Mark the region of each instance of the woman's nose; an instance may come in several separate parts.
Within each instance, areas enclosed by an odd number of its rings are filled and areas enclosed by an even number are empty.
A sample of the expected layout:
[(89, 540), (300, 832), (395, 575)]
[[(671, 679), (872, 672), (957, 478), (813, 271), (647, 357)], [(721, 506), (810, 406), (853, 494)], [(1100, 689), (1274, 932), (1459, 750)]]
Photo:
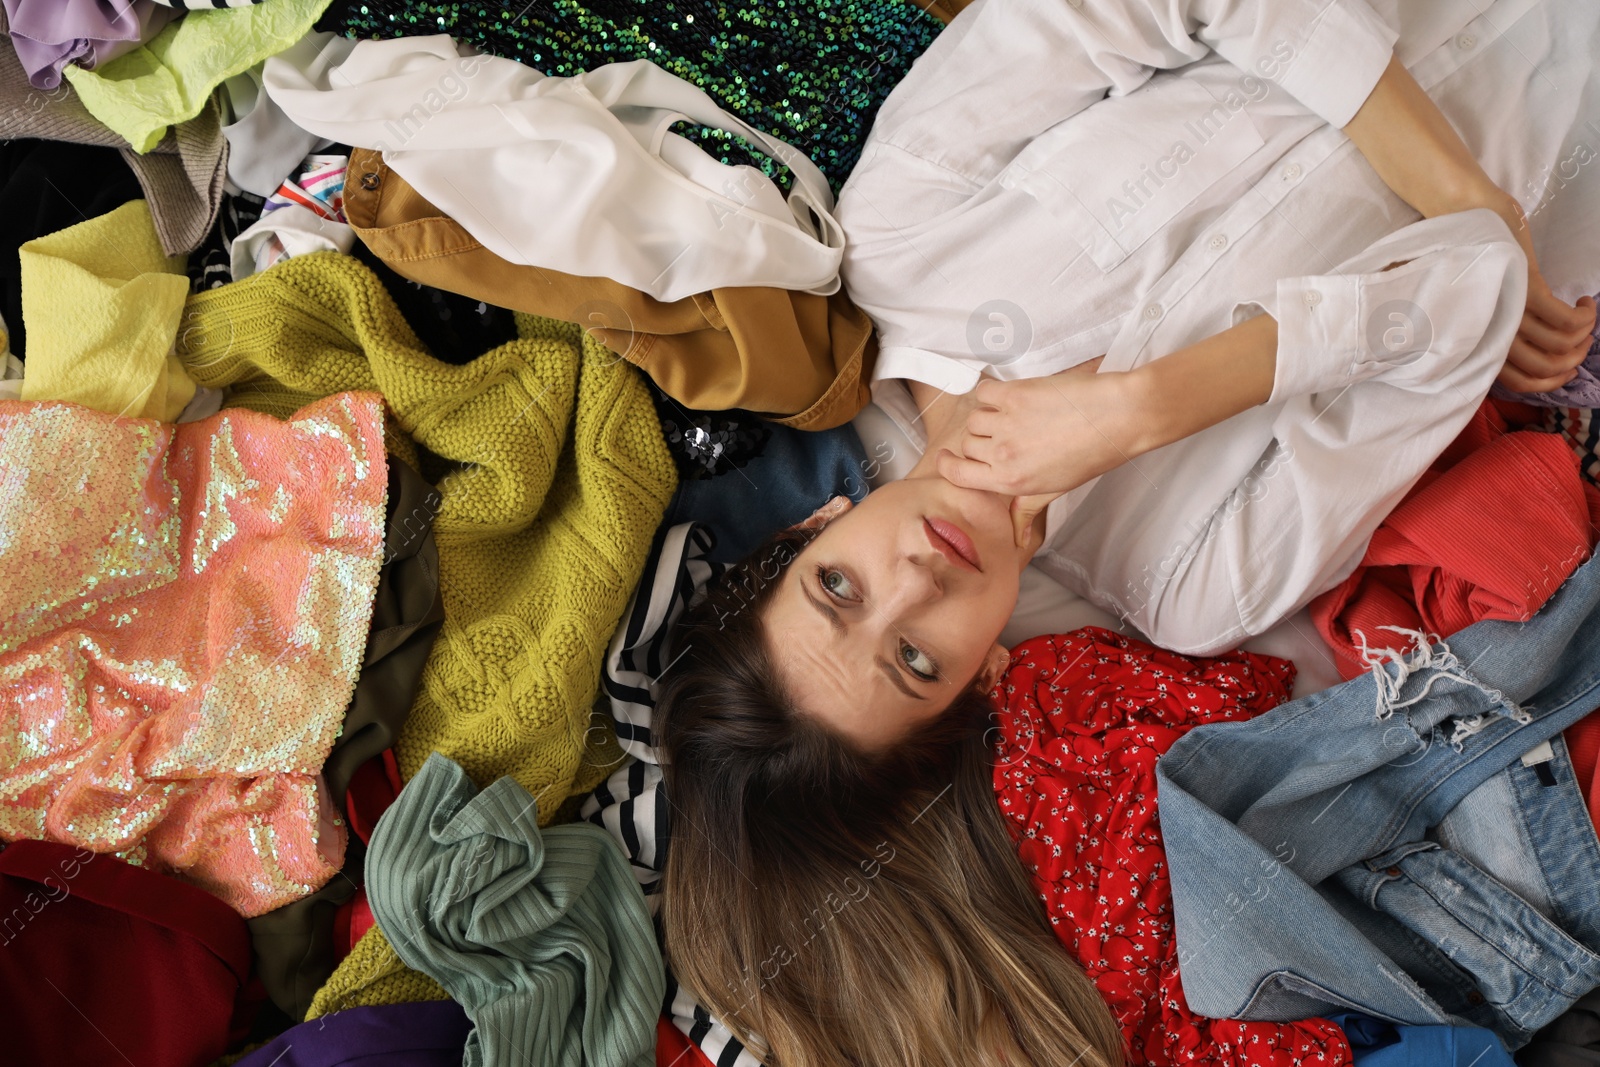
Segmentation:
[(913, 553), (902, 557), (895, 587), (904, 606), (913, 606), (926, 604), (937, 600), (942, 594), (942, 586), (937, 573), (938, 561)]

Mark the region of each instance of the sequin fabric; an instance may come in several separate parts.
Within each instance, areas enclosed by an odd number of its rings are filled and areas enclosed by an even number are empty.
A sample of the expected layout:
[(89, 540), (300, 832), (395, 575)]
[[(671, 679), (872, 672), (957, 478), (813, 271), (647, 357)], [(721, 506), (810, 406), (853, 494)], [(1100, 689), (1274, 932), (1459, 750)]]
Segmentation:
[[(827, 177), (836, 194), (855, 164), (878, 107), (943, 26), (913, 0), (764, 0), (760, 3), (720, 3), (703, 0), (559, 0), (508, 4), (370, 0), (336, 5), (317, 26), (349, 36), (383, 38), (448, 33), (488, 53), (517, 60), (553, 76), (571, 76), (611, 62), (646, 59), (700, 87), (735, 115), (805, 152)], [(780, 166), (725, 132), (693, 126), (679, 130), (725, 164), (755, 164), (787, 190), (787, 174)]]
[(117, 417), (66, 403), (0, 402), (0, 838), (53, 840), (115, 855), (208, 889), (248, 918), (315, 891), (340, 869), (346, 835), (317, 776), (339, 729), (361, 665), (384, 542), (386, 478), (382, 400), (374, 394), (344, 393), (309, 404), (288, 422), (236, 409), (184, 426)]
[(752, 414), (736, 410), (714, 412), (684, 409), (651, 382), (649, 390), (662, 426), (662, 434), (677, 468), (680, 480), (705, 480), (742, 468), (762, 455), (772, 435), (770, 423)]
[[(1065, 635), (1040, 637), (1018, 646), (1000, 686), (999, 741), (994, 777), (997, 800), (1057, 938), (1082, 967), (1114, 1013), (1125, 1038), (1129, 1063), (1155, 1066), (1274, 1067), (1350, 1064), (1350, 1048), (1339, 1026), (1323, 1018), (1280, 1023), (1206, 1019), (1190, 1011), (1182, 990), (1170, 884), (1157, 810), (1156, 762), (1180, 736), (1198, 725), (1255, 717), (1290, 699), (1295, 668), (1286, 660), (1240, 651), (1213, 658), (1189, 658), (1091, 626)], [(1237, 901), (1218, 902), (1224, 922), (1238, 914)]]

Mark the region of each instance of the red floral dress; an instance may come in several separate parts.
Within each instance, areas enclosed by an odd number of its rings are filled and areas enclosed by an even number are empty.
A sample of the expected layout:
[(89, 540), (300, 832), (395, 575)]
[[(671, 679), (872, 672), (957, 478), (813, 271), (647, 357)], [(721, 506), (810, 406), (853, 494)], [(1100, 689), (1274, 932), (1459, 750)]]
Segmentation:
[(1290, 699), (1294, 668), (1287, 660), (1241, 652), (1205, 659), (1190, 659), (1099, 628), (1085, 628), (1069, 634), (1036, 638), (1017, 648), (998, 690), (1002, 702), (994, 788), (1059, 940), (1074, 955), (1111, 1007), (1126, 1038), (1130, 1064), (1294, 1065), (1351, 1063), (1351, 1052), (1341, 1029), (1325, 1019), (1273, 1023), (1210, 1020), (1191, 1013), (1181, 988), (1170, 889), (1157, 811), (1155, 765), (1177, 738), (1198, 724), (1254, 717)]

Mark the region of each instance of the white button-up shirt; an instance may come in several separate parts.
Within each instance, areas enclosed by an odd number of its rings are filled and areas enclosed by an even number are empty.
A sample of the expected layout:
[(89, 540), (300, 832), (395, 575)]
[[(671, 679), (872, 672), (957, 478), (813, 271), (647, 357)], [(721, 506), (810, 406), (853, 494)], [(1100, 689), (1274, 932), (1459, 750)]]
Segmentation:
[[(1339, 128), (1352, 118), (1395, 53), (1450, 119), (1491, 177), (1526, 207), (1542, 269), (1558, 296), (1569, 301), (1600, 288), (1600, 91), (1593, 78), (1600, 7), (1591, 0), (1497, 0), (1493, 4), (1342, 0), (979, 0), (952, 23), (887, 100), (837, 209), (847, 237), (844, 283), (881, 332), (873, 396), (918, 447), (924, 440), (902, 378), (964, 393), (985, 373), (1004, 379), (1049, 375), (1105, 353), (1104, 370), (1129, 370), (1267, 310), (1280, 322), (1274, 393), (1269, 403), (1125, 466), (1056, 501), (1039, 567), (1171, 648), (1212, 652), (1265, 629), (1350, 573), (1377, 523), (1460, 427), (1482, 393), (1442, 401), (1459, 419), (1416, 402), (1432, 381), (1460, 393), (1459, 365), (1490, 344), (1502, 359), (1518, 323), (1501, 304), (1526, 299), (1522, 259), (1504, 225), (1484, 210), (1426, 221), (1386, 187)], [(1339, 395), (1376, 376), (1399, 385), (1395, 411), (1374, 410), (1369, 389), (1341, 420)], [(1252, 513), (1272, 528), (1240, 529), (1202, 551), (1223, 521)], [(1275, 507), (1247, 506), (1277, 477)], [(1386, 459), (1371, 446), (1391, 431), (1398, 444)], [(1493, 368), (1470, 379), (1486, 390)], [(1346, 445), (1348, 465), (1327, 462)]]

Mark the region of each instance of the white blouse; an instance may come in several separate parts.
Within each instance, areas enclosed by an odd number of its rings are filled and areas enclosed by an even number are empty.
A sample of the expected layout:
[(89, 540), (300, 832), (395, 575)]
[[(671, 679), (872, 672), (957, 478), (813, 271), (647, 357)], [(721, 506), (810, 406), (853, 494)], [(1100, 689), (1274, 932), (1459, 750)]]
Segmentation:
[[(1417, 408), (1385, 410), (1368, 389), (1338, 431), (1366, 441), (1388, 421), (1405, 428), (1394, 471), (1352, 446), (1350, 464), (1303, 471), (1337, 418), (1316, 422), (1349, 386), (1380, 375), (1410, 388), (1488, 344), (1505, 351), (1518, 323), (1495, 307), (1526, 298), (1522, 257), (1503, 224), (1483, 210), (1425, 221), (1391, 192), (1342, 132), (1395, 53), (1450, 119), (1492, 179), (1524, 204), (1544, 275), (1564, 301), (1600, 288), (1600, 90), (1593, 77), (1600, 9), (1592, 0), (1499, 0), (1484, 4), (1389, 0), (979, 0), (951, 24), (888, 99), (839, 202), (846, 288), (881, 331), (873, 397), (919, 448), (924, 440), (903, 378), (965, 393), (983, 372), (1004, 379), (1049, 375), (1105, 353), (1104, 370), (1129, 370), (1267, 310), (1280, 322), (1275, 387), (1270, 402), (1189, 439), (1148, 454), (1055, 502), (1038, 566), (1068, 586), (1179, 651), (1216, 651), (1262, 631), (1350, 573), (1377, 522), (1461, 425)], [(1200, 540), (1253, 475), (1263, 485), (1279, 472), (1305, 501), (1273, 511), (1273, 528), (1235, 546), (1234, 557), (1190, 566)], [(1415, 405), (1416, 395), (1397, 389), (1394, 404)], [(1343, 521), (1353, 509), (1373, 514), (1367, 522)], [(1478, 398), (1458, 397), (1463, 420)], [(1167, 588), (1182, 569), (1182, 596)]]

